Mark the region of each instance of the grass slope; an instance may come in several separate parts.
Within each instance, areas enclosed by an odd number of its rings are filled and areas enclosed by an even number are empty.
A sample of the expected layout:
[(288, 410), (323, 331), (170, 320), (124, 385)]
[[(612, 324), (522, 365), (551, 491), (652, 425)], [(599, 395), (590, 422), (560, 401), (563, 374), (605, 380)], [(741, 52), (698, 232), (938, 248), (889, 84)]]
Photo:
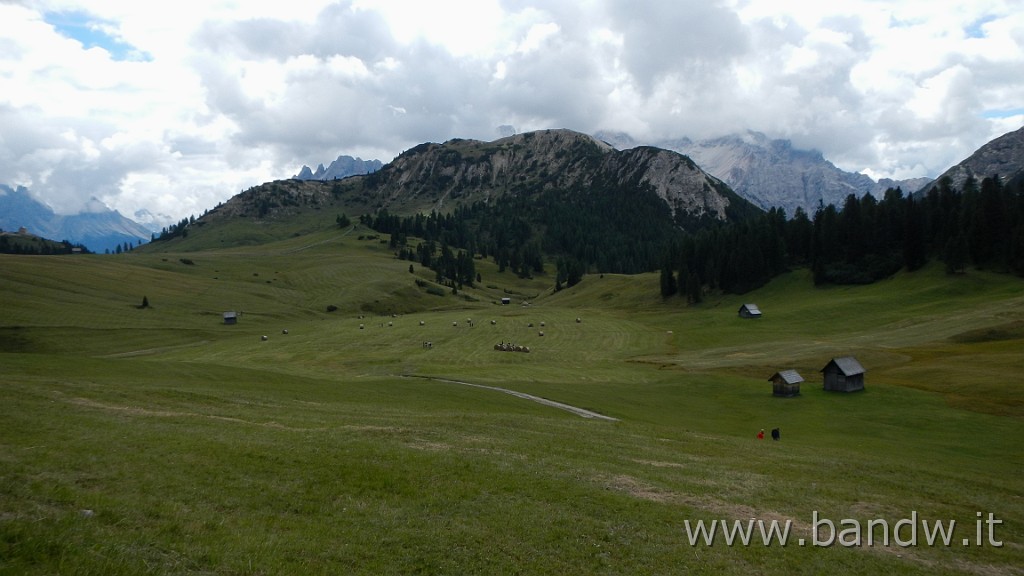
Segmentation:
[[(693, 308), (657, 298), (657, 275), (587, 277), (577, 286), (552, 294), (550, 277), (522, 281), (478, 260), (482, 286), (437, 296), (414, 282), (432, 282), (432, 273), (393, 258), (382, 243), (360, 230), (325, 229), (256, 247), (142, 250), (118, 256), (0, 257), (0, 395), (0, 574), (322, 573), (795, 574), (1019, 574), (1024, 561), (1024, 481), (1021, 477), (1024, 394), (1014, 376), (1021, 366), (1023, 296), (1019, 279), (976, 272), (952, 278), (933, 268), (865, 287), (814, 289), (800, 270), (744, 297), (718, 297)], [(795, 538), (829, 537), (827, 527), (812, 532), (813, 513), (832, 520), (957, 520), (951, 546), (928, 546), (919, 525), (917, 546), (798, 546)], [(788, 546), (689, 544), (686, 521), (791, 520), (793, 536)], [(868, 369), (865, 393), (823, 393), (818, 371), (832, 356), (855, 354)], [(619, 418), (617, 422), (586, 419), (541, 404), (450, 381), (463, 381), (525, 392)], [(784, 368), (796, 368), (807, 379), (798, 398), (773, 399), (767, 377)], [(978, 512), (1001, 519), (993, 534), (1002, 546), (975, 542)], [(746, 301), (757, 302), (766, 315), (756, 322), (738, 319), (735, 311)], [(782, 442), (756, 441), (756, 430), (779, 426)], [(531, 353), (497, 352), (498, 341), (528, 345)], [(236, 326), (222, 325), (224, 310), (243, 312)]]

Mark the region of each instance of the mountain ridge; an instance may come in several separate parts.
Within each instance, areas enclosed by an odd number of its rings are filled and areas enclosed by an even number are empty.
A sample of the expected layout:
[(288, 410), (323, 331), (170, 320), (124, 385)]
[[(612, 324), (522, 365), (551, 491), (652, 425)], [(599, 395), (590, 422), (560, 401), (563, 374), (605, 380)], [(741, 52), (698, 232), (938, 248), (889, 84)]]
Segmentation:
[(455, 139), (442, 144), (422, 144), (401, 154), (380, 170), (366, 177), (368, 185), (386, 198), (394, 200), (403, 194), (424, 198), (432, 195), (434, 209), (442, 209), (447, 202), (487, 199), (494, 193), (522, 193), (531, 189), (582, 189), (609, 184), (634, 188), (649, 187), (665, 201), (677, 222), (705, 219), (723, 221), (729, 218), (730, 206), (746, 211), (747, 201), (737, 195), (723, 182), (707, 173), (685, 156), (669, 150), (643, 146), (622, 152), (592, 136), (566, 129), (548, 129), (512, 135), (489, 142)]
[(0, 229), (14, 231), (23, 228), (35, 235), (56, 241), (66, 241), (83, 245), (93, 252), (114, 251), (125, 244), (133, 246), (150, 240), (152, 232), (136, 222), (94, 200), (91, 204), (92, 210), (72, 215), (58, 215), (48, 206), (33, 197), (28, 189), (20, 186), (15, 188), (0, 184)]
[(331, 162), (326, 169), (323, 164), (319, 164), (315, 172), (306, 165), (303, 165), (299, 173), (292, 177), (298, 180), (318, 180), (325, 181), (345, 178), (350, 176), (370, 173), (380, 169), (384, 164), (378, 159), (366, 160), (346, 155), (339, 155), (337, 159)]
[[(948, 177), (953, 189), (962, 189), (963, 185), (970, 177), (979, 181), (987, 177), (998, 175), (1004, 184), (1010, 184), (1024, 179), (1024, 127), (1005, 134), (990, 141), (979, 148), (967, 158), (943, 172), (935, 181), (936, 183)], [(920, 191), (926, 190), (930, 186), (922, 186)]]
[[(530, 238), (548, 237), (556, 253), (588, 236), (591, 243), (604, 243), (614, 235), (630, 245), (643, 245), (645, 236), (664, 238), (679, 231), (695, 231), (727, 222), (740, 222), (761, 213), (760, 209), (736, 194), (725, 183), (701, 170), (692, 160), (676, 152), (648, 146), (619, 151), (589, 135), (565, 129), (552, 129), (517, 134), (489, 142), (456, 138), (443, 143), (426, 142), (406, 150), (376, 172), (330, 181), (284, 179), (256, 186), (238, 194), (187, 226), (187, 235), (176, 229), (160, 239), (188, 236), (185, 245), (197, 247), (210, 241), (212, 232), (218, 245), (236, 242), (256, 244), (272, 240), (267, 231), (292, 219), (295, 235), (344, 221), (343, 215), (368, 215), (390, 226), (389, 217), (441, 214), (472, 213), (474, 218), (518, 222), (519, 229), (493, 232), (517, 236), (517, 247), (527, 247)], [(649, 267), (656, 255), (647, 252), (642, 258), (622, 257)], [(591, 228), (574, 240), (573, 233), (559, 234), (562, 228), (580, 229)], [(237, 223), (229, 227), (212, 224), (226, 221)], [(628, 263), (622, 269), (640, 268)]]
[[(736, 193), (764, 209), (783, 208), (788, 216), (793, 216), (798, 207), (811, 214), (820, 205), (842, 205), (849, 193), (860, 197), (867, 193), (880, 197), (886, 189), (901, 187), (907, 192), (912, 192), (927, 185), (932, 179), (924, 178), (901, 180), (882, 179), (877, 181), (864, 174), (843, 171), (825, 158), (820, 151), (794, 148), (789, 140), (771, 139), (759, 132), (748, 132), (695, 141), (686, 137), (656, 141), (649, 144), (688, 155), (703, 169), (727, 183)], [(627, 148), (640, 144), (628, 134), (621, 132), (599, 132), (595, 136), (617, 147)]]

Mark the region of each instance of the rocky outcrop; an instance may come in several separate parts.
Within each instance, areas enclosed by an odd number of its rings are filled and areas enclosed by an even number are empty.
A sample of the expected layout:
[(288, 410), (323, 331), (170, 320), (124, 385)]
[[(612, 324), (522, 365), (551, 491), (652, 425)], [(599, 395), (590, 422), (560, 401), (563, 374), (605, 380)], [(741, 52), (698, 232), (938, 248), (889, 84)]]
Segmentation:
[(724, 183), (700, 169), (692, 160), (676, 152), (650, 147), (642, 147), (621, 151), (591, 136), (568, 130), (545, 130), (514, 135), (491, 142), (468, 140), (454, 140), (441, 144), (422, 144), (402, 154), (368, 179), (368, 183), (388, 205), (400, 205), (414, 199), (429, 203), (431, 209), (443, 210), (454, 202), (485, 201), (498, 194), (525, 194), (548, 190), (584, 193), (613, 186), (619, 189), (650, 189), (665, 201), (677, 223), (706, 217), (721, 221), (728, 219), (730, 208), (747, 204)]
[(952, 167), (937, 178), (936, 182), (949, 177), (953, 189), (960, 190), (967, 178), (973, 178), (979, 181), (987, 177), (998, 176), (1003, 183), (1016, 182), (1024, 179), (1024, 127), (1003, 135), (987, 143), (962, 162)]
[(308, 167), (304, 165), (298, 174), (292, 178), (299, 180), (320, 180), (324, 181), (340, 179), (355, 175), (361, 175), (371, 173), (381, 168), (383, 164), (378, 160), (364, 160), (345, 155), (341, 155), (326, 168), (320, 163), (315, 172)]

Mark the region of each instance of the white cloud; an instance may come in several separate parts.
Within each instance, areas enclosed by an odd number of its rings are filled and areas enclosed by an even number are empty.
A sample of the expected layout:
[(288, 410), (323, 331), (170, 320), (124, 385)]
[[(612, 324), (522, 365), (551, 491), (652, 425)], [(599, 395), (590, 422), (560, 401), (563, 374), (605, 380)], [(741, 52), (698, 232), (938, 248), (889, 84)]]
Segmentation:
[(932, 0), (813, 2), (790, 0), (599, 0), (577, 1), (447, 0), (428, 2), (389, 0), (198, 1), (146, 4), (125, 0), (41, 0), (30, 3), (0, 2), (0, 183), (26, 186), (61, 212), (82, 210), (94, 196), (128, 215), (147, 208), (167, 223), (209, 208), (250, 186), (296, 173), (302, 164), (326, 163), (342, 153), (387, 161), (414, 144), (457, 137), (491, 139), (502, 124), (521, 131), (551, 127), (624, 130), (639, 139), (716, 136), (749, 128), (819, 149), (840, 166), (884, 177), (934, 176), (992, 138), (1024, 124), (1024, 12), (1014, 0), (946, 1), (939, 10)]

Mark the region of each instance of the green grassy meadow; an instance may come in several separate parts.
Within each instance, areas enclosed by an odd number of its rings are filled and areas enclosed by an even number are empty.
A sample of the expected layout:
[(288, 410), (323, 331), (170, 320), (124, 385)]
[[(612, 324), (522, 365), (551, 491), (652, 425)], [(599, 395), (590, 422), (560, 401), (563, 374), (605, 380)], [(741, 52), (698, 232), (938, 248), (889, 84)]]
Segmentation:
[[(1024, 383), (1024, 285), (1019, 278), (979, 271), (947, 277), (938, 265), (868, 286), (814, 289), (806, 271), (795, 270), (750, 295), (714, 297), (696, 307), (659, 299), (657, 276), (586, 276), (581, 284), (554, 294), (550, 277), (522, 280), (477, 260), (483, 282), (456, 294), (433, 285), (433, 272), (397, 259), (365, 230), (310, 226), (309, 232), (261, 245), (237, 246), (212, 234), (114, 256), (0, 256), (0, 574), (1024, 574)], [(791, 521), (789, 544), (689, 543), (686, 522)], [(837, 536), (855, 520), (896, 522), (916, 517), (918, 545), (854, 543), (854, 532)], [(855, 355), (868, 370), (864, 393), (824, 393), (819, 372), (832, 356)], [(791, 367), (806, 379), (797, 398), (772, 398), (769, 375)], [(594, 411), (618, 420), (587, 418), (523, 398), (459, 382), (509, 389)], [(926, 545), (921, 520), (957, 522), (950, 545)], [(757, 302), (765, 317), (742, 321), (735, 312), (743, 302)], [(977, 542), (979, 513), (1002, 521), (987, 533)], [(755, 440), (757, 430), (781, 427), (782, 441)], [(837, 525), (832, 546), (810, 545), (831, 535), (815, 514)], [(499, 341), (526, 345), (531, 353), (494, 351)], [(237, 326), (223, 325), (222, 312), (241, 312)]]

